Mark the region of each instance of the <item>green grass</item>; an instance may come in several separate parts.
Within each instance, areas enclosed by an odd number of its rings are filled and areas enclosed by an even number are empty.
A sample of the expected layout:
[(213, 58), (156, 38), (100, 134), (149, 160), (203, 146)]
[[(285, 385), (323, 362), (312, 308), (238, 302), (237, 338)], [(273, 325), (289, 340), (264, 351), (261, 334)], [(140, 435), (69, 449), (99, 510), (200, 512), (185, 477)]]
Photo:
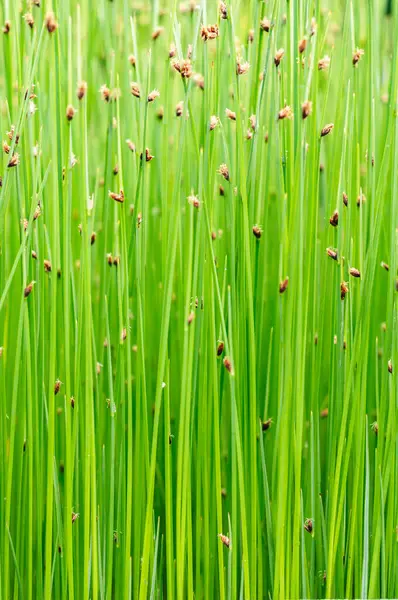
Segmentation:
[[(333, 0), (329, 2), (230, 0), (225, 20), (216, 2), (180, 3), (170, 0), (63, 0), (42, 0), (40, 8), (24, 0), (2, 0), (0, 22), (6, 24), (0, 40), (0, 130), (9, 147), (2, 148), (0, 206), (0, 599), (136, 599), (398, 598), (398, 393), (397, 276), (398, 179), (398, 27), (396, 7), (383, 0)], [(219, 35), (204, 42), (201, 26), (218, 23)], [(58, 27), (50, 34), (47, 13), (53, 10)], [(302, 119), (302, 103), (311, 101), (311, 115)], [(285, 106), (291, 107), (292, 118), (278, 118)], [(270, 32), (259, 27), (265, 17), (271, 22)], [(138, 84), (139, 94), (131, 94), (131, 82)], [(182, 78), (177, 67), (193, 71)], [(329, 222), (338, 210), (337, 227)], [(161, 95), (146, 101), (153, 89)]]

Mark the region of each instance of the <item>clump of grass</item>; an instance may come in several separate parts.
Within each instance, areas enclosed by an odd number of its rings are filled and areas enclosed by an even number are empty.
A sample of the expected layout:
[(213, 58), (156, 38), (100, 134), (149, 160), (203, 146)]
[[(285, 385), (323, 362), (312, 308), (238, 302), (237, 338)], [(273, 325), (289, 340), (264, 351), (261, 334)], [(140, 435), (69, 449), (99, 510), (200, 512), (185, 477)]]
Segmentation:
[(379, 3), (333, 2), (326, 8), (304, 2), (178, 2), (27, 2), (5, 0), (0, 7), (1, 36), (0, 119), (2, 158), (0, 169), (0, 598), (7, 598), (266, 598), (398, 597), (397, 492), (397, 307), (398, 141), (396, 123), (398, 74), (397, 15)]

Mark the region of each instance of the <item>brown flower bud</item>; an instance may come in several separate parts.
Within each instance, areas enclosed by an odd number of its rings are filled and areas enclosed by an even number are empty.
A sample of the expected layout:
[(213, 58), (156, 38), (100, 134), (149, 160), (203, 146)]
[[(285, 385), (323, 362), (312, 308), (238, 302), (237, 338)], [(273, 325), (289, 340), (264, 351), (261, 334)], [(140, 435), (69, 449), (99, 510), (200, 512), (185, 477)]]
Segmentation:
[(358, 47), (354, 53), (353, 52), (352, 60), (353, 66), (356, 66), (364, 54), (364, 50), (362, 49), (358, 49)]
[(85, 81), (80, 81), (79, 83), (78, 81), (77, 87), (76, 94), (79, 101), (83, 99), (86, 94), (87, 90), (87, 82)]
[(58, 379), (57, 379), (54, 385), (54, 395), (57, 395), (59, 393), (61, 386), (62, 382)]
[(117, 202), (122, 203), (124, 202), (124, 194), (123, 190), (120, 190), (120, 193), (116, 193), (111, 191), (107, 192), (109, 197)]
[(348, 283), (343, 281), (340, 286), (341, 298), (341, 300), (344, 300), (346, 296), (346, 294), (349, 292)]
[(226, 20), (228, 17), (227, 7), (225, 3), (221, 0), (219, 6), (219, 11), (221, 19), (222, 19)]
[(305, 37), (299, 41), (298, 48), (300, 54), (302, 54), (305, 50), (307, 46), (307, 40)]
[(24, 297), (26, 298), (31, 294), (33, 287), (34, 286), (36, 282), (34, 281), (32, 281), (25, 287), (24, 292)]
[(224, 350), (224, 341), (220, 340), (219, 340), (217, 344), (217, 357), (220, 357), (222, 354)]
[(221, 533), (217, 535), (218, 536), (224, 545), (228, 548), (232, 547), (231, 546), (231, 543), (230, 538), (229, 538)]
[(303, 120), (305, 119), (311, 114), (312, 110), (312, 102), (310, 101), (305, 101), (302, 105), (302, 116)]
[(268, 418), (268, 419), (262, 422), (261, 427), (263, 432), (264, 432), (270, 429), (272, 425), (273, 421), (273, 419), (272, 418)]
[(339, 214), (337, 209), (336, 209), (331, 216), (329, 221), (330, 223), (333, 227), (337, 227), (339, 219)]
[(223, 358), (223, 364), (228, 373), (229, 373), (234, 376), (234, 372), (232, 363), (231, 359), (227, 356)]
[(287, 277), (282, 281), (280, 282), (279, 287), (279, 293), (282, 294), (285, 292), (288, 287), (289, 282), (289, 278)]
[(279, 111), (278, 116), (278, 120), (291, 119), (293, 118), (293, 112), (291, 107), (287, 105)]
[(260, 22), (260, 27), (261, 31), (268, 32), (269, 32), (272, 26), (272, 25), (269, 19), (265, 18), (263, 18)]
[(54, 33), (58, 27), (58, 24), (55, 18), (55, 16), (53, 12), (48, 12), (45, 17), (45, 25), (47, 29), (50, 34)]
[(254, 225), (252, 229), (253, 235), (254, 235), (256, 239), (260, 239), (262, 235), (262, 230), (258, 225)]
[(349, 274), (354, 277), (356, 278), (360, 278), (361, 276), (360, 271), (357, 269), (353, 267), (352, 266), (349, 270)]
[(326, 250), (328, 256), (334, 260), (337, 261), (338, 259), (338, 252), (335, 250), (329, 247)]
[(274, 58), (274, 63), (277, 68), (284, 56), (285, 52), (283, 48), (281, 48), (277, 50), (277, 51)]
[(229, 169), (228, 168), (226, 164), (221, 164), (218, 171), (217, 171), (225, 180), (229, 181), (230, 179)]
[(323, 127), (323, 128), (321, 131), (321, 137), (325, 137), (326, 136), (333, 130), (335, 124), (331, 123)]
[(70, 103), (67, 107), (66, 112), (66, 117), (68, 121), (70, 121), (74, 118), (76, 111), (72, 105)]

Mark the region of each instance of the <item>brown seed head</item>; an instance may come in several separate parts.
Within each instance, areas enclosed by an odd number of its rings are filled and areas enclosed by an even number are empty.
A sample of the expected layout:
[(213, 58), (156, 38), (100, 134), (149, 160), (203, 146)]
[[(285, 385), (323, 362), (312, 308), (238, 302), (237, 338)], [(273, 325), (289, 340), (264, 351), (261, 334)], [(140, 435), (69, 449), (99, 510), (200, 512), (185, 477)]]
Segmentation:
[(48, 273), (50, 273), (52, 271), (52, 267), (51, 262), (47, 259), (46, 258), (43, 262), (45, 272)]
[(236, 113), (227, 108), (225, 110), (225, 114), (227, 118), (233, 121), (236, 121)]
[(310, 34), (311, 38), (316, 32), (317, 28), (317, 23), (315, 18), (314, 16), (311, 20)]
[(337, 227), (339, 219), (339, 214), (337, 209), (336, 209), (331, 216), (329, 221), (330, 223), (333, 227)]
[(83, 99), (87, 92), (87, 82), (82, 80), (83, 81), (79, 81), (77, 85), (76, 94), (79, 101)]
[(268, 418), (268, 419), (262, 422), (261, 427), (263, 432), (264, 432), (270, 429), (272, 425), (273, 421), (273, 419), (272, 418)]
[(113, 175), (117, 175), (119, 172), (119, 167), (117, 163), (113, 168)]
[(66, 117), (68, 121), (70, 121), (74, 118), (76, 111), (74, 107), (70, 104), (67, 106), (66, 113)]
[(255, 31), (254, 29), (250, 29), (248, 32), (247, 40), (249, 44), (254, 42)]
[(198, 197), (192, 193), (187, 199), (189, 204), (198, 209), (200, 206), (200, 201)]
[(272, 26), (272, 25), (269, 19), (265, 17), (261, 20), (260, 21), (260, 27), (261, 31), (268, 32), (269, 32)]
[(359, 196), (358, 194), (356, 205), (357, 203), (357, 207), (359, 207), (366, 202), (366, 196), (364, 194), (360, 194)]
[(171, 43), (169, 49), (169, 57), (170, 59), (175, 57), (177, 52), (176, 47), (174, 43)]
[(53, 12), (48, 12), (45, 17), (45, 25), (47, 29), (50, 34), (54, 33), (58, 27), (58, 23), (57, 22), (55, 16)]
[(9, 34), (11, 27), (11, 22), (8, 20), (6, 20), (2, 29), (2, 30), (5, 35)]
[(325, 408), (320, 411), (320, 416), (323, 420), (324, 419), (328, 417), (328, 408)]
[(354, 53), (353, 52), (352, 60), (353, 66), (356, 66), (364, 54), (364, 50), (362, 49), (358, 49), (358, 47)]
[(360, 271), (357, 269), (353, 267), (352, 266), (349, 270), (349, 273), (352, 277), (359, 278), (361, 277)]
[(381, 262), (381, 267), (385, 269), (387, 271), (389, 271), (390, 268), (388, 264), (384, 262)]
[(256, 130), (257, 121), (256, 116), (257, 115), (253, 114), (249, 117), (249, 121), (251, 129), (254, 131)]
[(188, 59), (184, 59), (180, 61), (177, 60), (172, 63), (173, 68), (179, 73), (180, 73), (181, 77), (185, 79), (189, 79), (192, 75), (192, 65), (190, 60)]
[(370, 427), (371, 427), (372, 432), (377, 436), (379, 432), (379, 427), (377, 421), (376, 421), (372, 423)]
[(31, 294), (33, 287), (34, 286), (36, 282), (34, 281), (32, 281), (25, 287), (24, 292), (24, 297), (26, 298)]
[(229, 169), (228, 168), (226, 164), (221, 164), (217, 172), (226, 180), (229, 181), (230, 179)]
[(210, 118), (209, 130), (212, 131), (218, 126), (219, 122), (219, 120), (217, 116), (213, 115)]
[(163, 119), (164, 115), (164, 107), (162, 106), (161, 105), (157, 111), (156, 115), (157, 119), (161, 121)]
[(145, 156), (146, 162), (150, 162), (154, 157), (154, 155), (151, 155), (149, 148), (146, 148), (145, 152)]
[(225, 190), (223, 186), (221, 185), (219, 185), (219, 195), (221, 196), (225, 196)]
[(117, 202), (122, 203), (124, 202), (124, 194), (123, 190), (120, 190), (120, 193), (113, 192), (109, 190), (108, 195), (110, 198)]
[(77, 513), (72, 512), (72, 524), (76, 522), (75, 521), (79, 518), (80, 515)]
[(329, 68), (330, 64), (330, 60), (329, 56), (326, 55), (326, 56), (319, 60), (318, 63), (318, 70), (326, 70)]
[(158, 39), (161, 34), (163, 33), (164, 29), (165, 28), (158, 26), (160, 27), (156, 27), (152, 33), (152, 39), (154, 40)]
[(346, 192), (343, 192), (342, 196), (343, 200), (343, 203), (347, 208), (348, 204), (348, 194), (347, 196)]
[(344, 300), (346, 296), (346, 294), (349, 292), (348, 283), (343, 281), (340, 286), (341, 298), (341, 300)]
[(195, 313), (192, 310), (188, 316), (187, 321), (188, 327), (191, 324), (195, 317)]
[(306, 518), (304, 524), (304, 528), (307, 532), (311, 534), (313, 531), (313, 520), (310, 518)]
[(19, 155), (18, 153), (14, 153), (7, 165), (10, 168), (17, 166), (20, 162)]
[(111, 98), (111, 92), (109, 88), (105, 84), (101, 86), (100, 91), (101, 94), (103, 99), (105, 102), (109, 102)]
[(195, 73), (193, 76), (193, 81), (197, 87), (198, 87), (202, 90), (204, 90), (205, 86), (205, 82), (204, 77), (203, 75), (199, 73)]
[(283, 48), (281, 48), (277, 50), (277, 51), (274, 58), (274, 63), (277, 68), (284, 56), (285, 52)]
[(312, 102), (310, 101), (305, 101), (302, 105), (302, 118), (305, 119), (311, 114), (312, 110)]
[(279, 111), (278, 116), (278, 120), (291, 119), (293, 118), (293, 112), (291, 107), (287, 105)]
[(93, 246), (96, 240), (96, 232), (92, 232), (90, 239), (91, 246), (92, 244)]
[(130, 86), (130, 90), (132, 95), (137, 98), (140, 98), (140, 91), (139, 86), (137, 82), (132, 82)]
[(37, 260), (37, 253), (33, 250), (32, 249), (31, 254), (32, 258), (36, 260)]
[(3, 141), (3, 150), (5, 154), (9, 154), (11, 146), (10, 148), (10, 145), (6, 142), (8, 141)]
[(218, 536), (224, 545), (228, 548), (232, 547), (231, 546), (231, 543), (230, 538), (221, 533), (217, 535)]
[(391, 359), (388, 362), (388, 371), (391, 375), (393, 371), (393, 367)]
[(121, 334), (120, 338), (121, 342), (124, 342), (126, 340), (127, 334), (127, 329), (125, 328), (123, 328)]
[(320, 137), (324, 137), (328, 135), (333, 129), (335, 124), (331, 123), (323, 127), (323, 128), (321, 131)]
[(254, 225), (252, 229), (252, 232), (254, 236), (256, 239), (260, 239), (262, 235), (262, 230), (258, 225)]
[(300, 54), (302, 54), (305, 50), (307, 46), (307, 40), (305, 37), (299, 41), (298, 48)]
[(279, 293), (282, 294), (285, 292), (288, 287), (289, 281), (289, 277), (287, 277), (282, 281), (280, 282), (279, 287)]
[(154, 100), (160, 96), (160, 95), (159, 91), (156, 89), (149, 93), (147, 100), (149, 104), (150, 103), (154, 101)]
[(225, 3), (221, 0), (219, 4), (219, 11), (221, 19), (222, 19), (226, 20), (228, 17), (227, 7)]
[(57, 395), (59, 393), (61, 386), (62, 382), (58, 379), (57, 379), (54, 385), (54, 395)]
[(216, 354), (217, 352), (217, 357), (220, 357), (224, 351), (224, 341), (220, 340), (217, 343), (217, 349)]
[(338, 259), (338, 252), (332, 248), (328, 247), (326, 250), (328, 256), (334, 260), (337, 261)]
[(25, 21), (32, 30), (35, 22), (32, 13), (28, 12), (23, 16), (23, 17)]
[(128, 57), (128, 60), (130, 64), (132, 67), (136, 67), (136, 57), (132, 54), (131, 53)]
[(200, 32), (201, 37), (204, 42), (215, 39), (220, 36), (219, 35), (219, 29), (217, 24), (213, 24), (215, 25), (208, 25), (206, 26), (202, 25)]
[(242, 75), (246, 74), (249, 70), (250, 69), (250, 65), (247, 61), (241, 62), (238, 59), (236, 66), (236, 71), (237, 75)]
[(181, 117), (183, 113), (183, 105), (184, 105), (183, 101), (180, 101), (176, 106), (175, 113), (177, 117)]
[(128, 147), (131, 152), (135, 152), (136, 150), (135, 144), (129, 139), (128, 140), (127, 138), (126, 143)]
[(234, 376), (234, 372), (232, 363), (231, 359), (227, 356), (225, 356), (223, 360), (223, 364), (228, 373), (229, 373)]

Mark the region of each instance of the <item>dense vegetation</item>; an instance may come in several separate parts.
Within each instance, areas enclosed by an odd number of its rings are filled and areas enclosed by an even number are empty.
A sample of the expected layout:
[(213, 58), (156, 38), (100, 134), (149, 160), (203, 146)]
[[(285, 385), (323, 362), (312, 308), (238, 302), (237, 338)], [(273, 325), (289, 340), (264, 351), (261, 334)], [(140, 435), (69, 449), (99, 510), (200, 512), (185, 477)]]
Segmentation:
[(1, 0), (0, 127), (3, 142), (0, 201), (0, 599), (221, 598), (398, 598), (397, 337), (398, 126), (398, 15), (381, 0), (284, 1), (233, 0), (229, 2), (153, 0)]

